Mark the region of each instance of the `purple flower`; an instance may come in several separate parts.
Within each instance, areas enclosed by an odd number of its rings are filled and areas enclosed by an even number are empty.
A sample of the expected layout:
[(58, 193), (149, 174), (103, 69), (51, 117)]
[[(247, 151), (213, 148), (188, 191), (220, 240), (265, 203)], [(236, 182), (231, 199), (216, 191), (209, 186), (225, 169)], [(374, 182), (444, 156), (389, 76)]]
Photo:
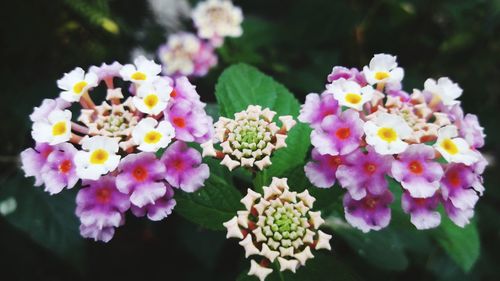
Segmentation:
[(61, 144), (54, 146), (54, 151), (48, 155), (46, 164), (42, 168), (41, 173), (45, 186), (45, 191), (48, 191), (52, 195), (61, 192), (63, 188), (71, 189), (77, 182), (79, 178), (76, 174), (75, 163), (74, 165), (73, 158), (77, 151), (72, 144), (66, 143), (61, 143)]
[[(108, 86), (109, 87), (110, 85), (108, 85), (111, 80), (111, 83), (114, 77), (120, 77), (120, 73), (119, 73), (123, 66), (119, 63), (115, 61), (111, 64), (102, 63), (101, 66), (92, 66), (89, 68), (89, 72), (92, 72), (96, 74), (98, 78), (98, 83), (104, 80)], [(112, 87), (112, 82), (111, 84)]]
[(44, 99), (39, 107), (35, 107), (33, 112), (30, 116), (30, 118), (32, 122), (36, 122), (44, 120), (48, 118), (49, 114), (53, 111), (57, 109), (63, 110), (69, 107), (71, 103), (69, 103), (64, 100), (60, 98), (55, 98), (57, 99)]
[(187, 100), (191, 102), (197, 108), (202, 108), (206, 105), (200, 101), (200, 97), (196, 90), (196, 86), (191, 84), (187, 77), (183, 76), (175, 79), (172, 92), (170, 93), (171, 99), (170, 98), (171, 103), (175, 103), (181, 100)]
[(391, 170), (393, 178), (399, 182), (400, 182), (403, 188), (409, 191), (412, 197), (421, 198), (431, 197), (439, 188), (440, 180), (443, 175), (443, 170), (440, 164), (434, 161), (435, 153), (433, 148), (424, 144), (415, 144), (409, 146), (405, 151), (398, 156), (398, 160), (393, 161)]
[(359, 114), (354, 110), (349, 109), (341, 113), (340, 116), (330, 115), (324, 118), (320, 127), (315, 129), (311, 134), (311, 142), (313, 146), (315, 146), (320, 154), (339, 155), (343, 155), (348, 154), (355, 150), (359, 147), (363, 133), (363, 121), (359, 118)]
[(446, 212), (449, 218), (458, 226), (463, 228), (465, 225), (469, 224), (470, 220), (474, 215), (474, 209), (472, 208), (465, 208), (463, 209), (455, 207), (451, 200), (447, 200), (443, 199), (443, 204)]
[(54, 147), (46, 143), (37, 143), (34, 149), (32, 148), (25, 149), (21, 154), (22, 169), (24, 170), (26, 177), (35, 177), (35, 186), (39, 186), (43, 184), (42, 172), (42, 168), (46, 165), (48, 156), (54, 151)]
[(111, 228), (118, 227), (124, 223), (124, 213), (129, 209), (130, 205), (129, 197), (118, 190), (115, 184), (115, 178), (109, 175), (101, 177), (98, 181), (88, 180), (83, 181), (83, 187), (78, 193), (76, 199), (77, 208), (76, 213), (82, 224), (80, 228), (81, 235), (87, 238), (92, 238), (96, 240), (101, 240), (106, 242), (110, 240), (114, 232)]
[(339, 108), (338, 103), (331, 93), (324, 93), (320, 95), (312, 93), (307, 95), (304, 105), (302, 105), (298, 118), (301, 122), (305, 123), (309, 123), (313, 128), (318, 128), (325, 117), (331, 115), (336, 115)]
[(185, 99), (179, 99), (166, 110), (166, 112), (168, 119), (175, 129), (175, 137), (180, 140), (188, 142), (195, 142), (202, 143), (210, 140), (213, 134), (213, 121), (211, 117), (207, 115), (203, 108), (196, 107), (197, 104)]
[(477, 115), (471, 114), (466, 114), (464, 118), (460, 120), (458, 125), (460, 134), (473, 148), (480, 148), (484, 146), (484, 138), (485, 140), (484, 128), (480, 126)]
[(334, 185), (336, 180), (335, 174), (339, 166), (343, 161), (343, 156), (333, 156), (326, 154), (322, 155), (314, 148), (311, 153), (312, 159), (313, 161), (308, 162), (304, 167), (305, 173), (311, 183), (320, 188), (326, 188), (330, 187)]
[(386, 190), (379, 195), (374, 195), (368, 192), (365, 197), (360, 200), (356, 200), (351, 197), (349, 193), (345, 193), (343, 201), (346, 220), (354, 227), (359, 229), (365, 233), (371, 230), (379, 230), (385, 227), (389, 224), (391, 217), (391, 210), (388, 205), (393, 201), (393, 194), (388, 190)]
[(399, 81), (398, 83), (389, 83), (385, 84), (384, 90), (387, 94), (388, 95), (396, 97), (400, 97), (398, 98), (403, 102), (409, 102), (410, 100), (410, 95), (402, 89), (402, 85)]
[(179, 188), (187, 192), (194, 192), (203, 186), (205, 181), (209, 176), (209, 169), (207, 164), (202, 164), (202, 158), (200, 154), (196, 149), (190, 148), (183, 142), (177, 141), (167, 148), (162, 157), (161, 160), (165, 165), (167, 170), (164, 178), (175, 188)]
[(441, 217), (439, 213), (436, 209), (440, 201), (440, 199), (437, 193), (430, 197), (426, 198), (413, 198), (409, 192), (404, 192), (401, 199), (402, 207), (405, 213), (410, 214), (412, 224), (418, 229), (421, 230), (433, 228), (437, 227), (441, 221)]
[(374, 149), (368, 146), (366, 154), (359, 150), (358, 150), (346, 156), (343, 165), (339, 166), (337, 170), (336, 175), (342, 187), (346, 188), (352, 198), (358, 200), (364, 197), (368, 192), (374, 195), (380, 195), (387, 191), (388, 183), (385, 177), (390, 170), (393, 157), (386, 155), (381, 155), (375, 152)]
[(338, 66), (334, 66), (330, 74), (328, 75), (327, 79), (330, 83), (336, 80), (343, 78), (347, 80), (351, 80), (356, 82), (362, 86), (368, 85), (367, 84), (366, 80), (362, 72), (355, 68), (347, 69), (349, 68)]
[(479, 198), (478, 194), (472, 187), (477, 179), (475, 174), (471, 167), (469, 167), (463, 164), (457, 164), (449, 164), (445, 170), (444, 176), (441, 181), (441, 189), (444, 200), (450, 200), (455, 207), (464, 210), (474, 208), (475, 205)]
[(155, 221), (159, 221), (171, 214), (173, 209), (177, 202), (173, 199), (174, 191), (170, 185), (166, 184), (166, 190), (165, 194), (154, 202), (153, 203), (149, 203), (141, 208), (133, 205), (132, 204), (131, 209), (132, 213), (138, 217), (141, 217), (147, 214), (147, 217), (151, 220)]
[(166, 190), (166, 186), (163, 181), (166, 170), (164, 165), (161, 161), (157, 159), (154, 153), (143, 152), (136, 154), (131, 154), (122, 159), (118, 167), (119, 171), (119, 175), (116, 178), (116, 185), (118, 190), (123, 193), (130, 195), (130, 199), (131, 203), (139, 208), (153, 203), (165, 194)]

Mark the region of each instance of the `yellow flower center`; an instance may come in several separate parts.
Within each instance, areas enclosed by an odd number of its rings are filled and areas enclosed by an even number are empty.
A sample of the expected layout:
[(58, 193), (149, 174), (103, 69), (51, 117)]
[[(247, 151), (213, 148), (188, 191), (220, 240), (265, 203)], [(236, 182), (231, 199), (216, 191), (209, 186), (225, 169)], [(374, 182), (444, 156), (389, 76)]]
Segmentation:
[(59, 136), (65, 134), (67, 130), (66, 121), (61, 121), (56, 123), (55, 123), (52, 128), (52, 135), (55, 136)]
[(79, 83), (74, 84), (73, 88), (73, 92), (76, 94), (81, 94), (83, 90), (87, 85), (87, 82), (83, 81), (82, 81), (78, 82)]
[(149, 131), (144, 137), (144, 142), (148, 143), (149, 144), (154, 144), (158, 143), (161, 139), (162, 138), (162, 134), (156, 131)]
[(90, 157), (90, 163), (93, 164), (103, 164), (107, 161), (109, 157), (109, 153), (106, 150), (102, 149), (97, 149), (93, 151)]
[(389, 77), (390, 76), (388, 72), (382, 71), (380, 71), (375, 73), (375, 79), (380, 80), (382, 80)]
[(358, 104), (362, 99), (361, 95), (353, 93), (348, 93), (347, 95), (346, 93), (345, 100), (348, 102), (352, 104)]
[(150, 94), (144, 98), (144, 101), (145, 105), (151, 109), (156, 106), (159, 100), (158, 101), (158, 96), (154, 94)]
[(441, 143), (441, 147), (448, 153), (452, 155), (457, 154), (458, 152), (458, 148), (454, 142), (451, 139), (447, 138), (448, 139), (444, 139)]
[(395, 130), (391, 128), (383, 127), (378, 130), (377, 135), (383, 140), (387, 142), (391, 142), (396, 141), (397, 137), (397, 134)]
[(138, 71), (134, 73), (131, 76), (132, 79), (137, 80), (146, 80), (146, 74), (142, 72)]

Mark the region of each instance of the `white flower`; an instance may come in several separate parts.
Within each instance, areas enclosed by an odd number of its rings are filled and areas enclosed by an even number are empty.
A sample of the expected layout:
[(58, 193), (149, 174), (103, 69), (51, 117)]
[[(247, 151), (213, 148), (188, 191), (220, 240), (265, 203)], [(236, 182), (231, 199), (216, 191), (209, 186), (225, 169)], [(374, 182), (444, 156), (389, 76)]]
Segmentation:
[(82, 68), (78, 67), (68, 73), (65, 73), (63, 77), (57, 81), (58, 87), (63, 90), (60, 94), (60, 97), (66, 101), (71, 102), (78, 102), (81, 96), (87, 92), (90, 89), (98, 85), (98, 77), (94, 72), (90, 72), (86, 73)]
[(74, 159), (75, 161), (76, 171), (78, 176), (83, 179), (97, 180), (102, 175), (114, 170), (118, 165), (120, 158), (120, 156), (116, 154), (119, 148), (118, 143), (118, 138), (113, 138), (102, 136), (97, 136), (91, 137), (85, 136), (80, 143), (83, 150), (77, 152)]
[(138, 56), (134, 61), (134, 65), (130, 64), (124, 65), (120, 72), (121, 77), (126, 81), (131, 81), (138, 84), (149, 83), (155, 81), (158, 77), (158, 75), (161, 71), (161, 66), (157, 64), (152, 60), (148, 60), (143, 56)]
[(137, 124), (132, 133), (132, 137), (134, 141), (138, 146), (139, 150), (147, 152), (156, 152), (158, 149), (167, 147), (170, 142), (175, 135), (175, 130), (171, 124), (167, 121), (162, 121), (158, 123), (158, 121), (150, 117), (149, 117), (142, 120)]
[(408, 144), (402, 140), (410, 137), (412, 133), (411, 129), (401, 116), (385, 113), (379, 113), (373, 120), (367, 121), (364, 125), (364, 131), (366, 135), (366, 141), (369, 145), (373, 146), (376, 152), (383, 155), (402, 153), (407, 148)]
[(163, 73), (170, 75), (177, 72), (183, 75), (191, 75), (195, 70), (194, 56), (198, 53), (201, 47), (200, 40), (195, 35), (187, 33), (182, 33), (180, 34), (174, 34), (169, 37), (166, 47), (164, 49), (160, 49), (159, 54), (161, 60), (165, 68)]
[(463, 90), (459, 86), (457, 83), (455, 83), (447, 77), (440, 77), (437, 81), (430, 78), (425, 81), (424, 86), (424, 90), (431, 93), (440, 100), (441, 100), (443, 104), (447, 106), (451, 106), (460, 103), (456, 99), (461, 96)]
[(209, 39), (220, 38), (228, 36), (233, 37), (237, 37), (241, 36), (242, 32), (241, 24), (243, 20), (243, 15), (241, 10), (239, 7), (235, 7), (230, 1), (212, 0), (207, 0), (209, 1), (200, 2), (195, 8), (192, 13), (192, 17), (195, 25), (198, 29), (198, 35), (200, 38)]
[(46, 119), (44, 119), (34, 122), (32, 129), (32, 136), (35, 141), (40, 142), (45, 142), (53, 145), (64, 142), (68, 141), (71, 137), (71, 119), (72, 113), (68, 110), (61, 111), (63, 110), (56, 109), (51, 112)]
[(132, 100), (135, 107), (140, 111), (144, 113), (152, 115), (156, 115), (163, 111), (167, 106), (170, 98), (170, 94), (173, 88), (172, 88), (167, 80), (163, 79), (158, 79), (153, 83), (149, 83), (143, 84), (138, 88), (137, 93)]
[(396, 60), (396, 56), (385, 54), (377, 54), (370, 60), (369, 66), (365, 66), (363, 69), (363, 72), (368, 83), (373, 85), (379, 83), (394, 83), (401, 82), (404, 76), (404, 72), (402, 68), (398, 67)]
[(462, 138), (457, 137), (458, 133), (457, 128), (453, 125), (450, 125), (443, 127), (438, 130), (438, 139), (434, 145), (435, 149), (439, 151), (446, 161), (451, 162), (462, 163), (466, 165), (470, 165), (474, 163), (479, 160), (475, 152), (471, 150), (469, 144)]
[(339, 103), (342, 106), (346, 106), (360, 111), (365, 103), (371, 100), (373, 96), (374, 89), (369, 85), (362, 87), (357, 83), (353, 81), (349, 81), (342, 78), (337, 80), (326, 86), (329, 92), (333, 93), (334, 97)]

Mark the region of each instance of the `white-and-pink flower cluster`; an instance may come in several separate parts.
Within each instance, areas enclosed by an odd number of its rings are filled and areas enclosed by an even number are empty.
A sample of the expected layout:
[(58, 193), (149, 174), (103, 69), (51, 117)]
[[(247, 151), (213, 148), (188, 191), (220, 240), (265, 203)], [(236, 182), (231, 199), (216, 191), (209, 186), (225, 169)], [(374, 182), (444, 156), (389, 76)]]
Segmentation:
[(211, 68), (217, 65), (218, 59), (215, 53), (215, 48), (220, 47), (223, 43), (225, 37), (239, 37), (243, 32), (241, 25), (243, 20), (243, 15), (241, 9), (233, 5), (231, 1), (227, 0), (208, 0), (198, 3), (192, 12), (192, 19), (198, 34), (183, 32), (172, 34), (168, 37), (167, 42), (159, 47), (158, 52), (159, 58), (163, 65), (163, 71), (165, 75), (174, 76), (184, 76), (201, 77), (206, 75)]
[[(198, 151), (187, 146), (187, 142), (205, 142), (213, 137), (213, 119), (207, 115), (196, 89), (186, 77), (172, 78), (160, 75), (162, 67), (155, 62), (139, 56), (132, 64), (122, 65), (116, 62), (110, 65), (93, 66), (86, 72), (79, 67), (64, 75), (57, 83), (62, 92), (57, 99), (45, 99), (41, 106), (35, 108), (29, 119), (33, 120), (32, 136), (36, 143), (35, 148), (29, 148), (21, 153), (22, 165), (26, 175), (35, 177), (35, 186), (44, 185), (47, 192), (54, 194), (74, 187), (81, 178), (83, 184), (76, 197), (77, 207), (76, 212), (81, 222), (80, 231), (82, 236), (107, 242), (113, 237), (115, 228), (124, 224), (124, 213), (129, 209), (137, 216), (146, 216), (152, 220), (161, 220), (170, 214), (175, 205), (173, 187), (190, 193), (202, 187), (209, 176), (209, 170)], [(105, 101), (98, 105), (93, 102), (100, 91), (93, 91), (102, 81), (106, 86)], [(80, 103), (81, 109), (71, 108), (80, 115), (74, 119), (70, 106)]]
[(412, 223), (419, 229), (437, 228), (441, 221), (441, 216), (437, 209), (439, 203), (443, 204), (446, 213), (455, 224), (462, 227), (468, 224), (474, 213), (474, 206), (484, 191), (482, 175), (487, 163), (478, 149), (484, 145), (484, 134), (476, 116), (472, 114), (464, 114), (457, 98), (461, 96), (463, 90), (449, 78), (426, 79), (423, 90), (415, 90), (410, 94), (402, 90), (403, 69), (399, 67), (394, 56), (378, 53), (362, 71), (336, 66), (328, 77), (327, 89), (321, 94), (309, 93), (298, 120), (309, 124), (314, 129), (311, 134), (312, 152), (312, 161), (305, 166), (306, 175), (313, 184), (321, 188), (331, 187), (337, 182), (348, 191), (344, 197), (345, 216), (349, 223), (365, 232), (386, 227), (390, 223), (391, 213), (389, 206), (393, 200), (393, 195), (388, 187), (390, 178), (400, 183), (403, 189), (402, 202), (403, 210), (410, 215)]

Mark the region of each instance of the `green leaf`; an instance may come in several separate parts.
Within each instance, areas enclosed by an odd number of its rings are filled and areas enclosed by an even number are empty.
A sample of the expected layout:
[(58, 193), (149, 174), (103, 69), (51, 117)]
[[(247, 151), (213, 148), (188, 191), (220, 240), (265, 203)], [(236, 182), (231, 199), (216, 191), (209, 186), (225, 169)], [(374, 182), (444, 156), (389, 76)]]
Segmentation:
[(51, 196), (39, 187), (33, 187), (32, 181), (25, 179), (20, 175), (1, 186), (0, 193), (0, 211), (7, 221), (24, 232), (32, 239), (45, 248), (56, 253), (56, 255), (72, 264), (76, 268), (81, 268), (84, 252), (84, 242), (79, 233), (79, 221), (75, 214), (75, 205), (76, 188), (69, 190), (65, 190), (56, 196)]
[(465, 228), (461, 228), (455, 225), (452, 221), (442, 214), (442, 221), (440, 227), (433, 231), (433, 235), (440, 245), (455, 262), (466, 272), (470, 271), (480, 255), (480, 243), (479, 236), (476, 224), (474, 221), (469, 224)]
[(221, 166), (215, 159), (208, 159), (207, 161), (210, 167), (210, 176), (205, 183), (204, 187), (193, 193), (188, 193), (180, 191), (176, 193), (175, 197), (177, 204), (174, 210), (187, 219), (193, 222), (201, 225), (209, 229), (216, 230), (224, 230), (222, 223), (230, 219), (235, 216), (237, 211), (244, 207), (239, 201), (241, 200), (241, 193), (234, 187), (232, 183), (226, 180), (231, 178), (229, 173), (226, 168)]
[[(263, 107), (267, 107), (276, 112), (278, 116), (287, 115), (291, 115), (296, 118), (299, 114), (300, 104), (290, 91), (270, 77), (261, 72), (255, 68), (244, 64), (238, 64), (232, 66), (225, 70), (219, 79), (216, 88), (216, 95), (220, 108), (222, 116), (231, 117), (236, 113), (246, 109), (250, 105), (259, 105)], [(262, 184), (267, 184), (272, 176), (282, 176), (285, 172), (298, 165), (302, 164), (310, 144), (310, 130), (308, 126), (304, 124), (298, 123), (290, 132), (286, 142), (288, 147), (278, 150), (270, 160), (274, 163), (264, 172), (258, 174), (256, 181), (257, 188)]]

